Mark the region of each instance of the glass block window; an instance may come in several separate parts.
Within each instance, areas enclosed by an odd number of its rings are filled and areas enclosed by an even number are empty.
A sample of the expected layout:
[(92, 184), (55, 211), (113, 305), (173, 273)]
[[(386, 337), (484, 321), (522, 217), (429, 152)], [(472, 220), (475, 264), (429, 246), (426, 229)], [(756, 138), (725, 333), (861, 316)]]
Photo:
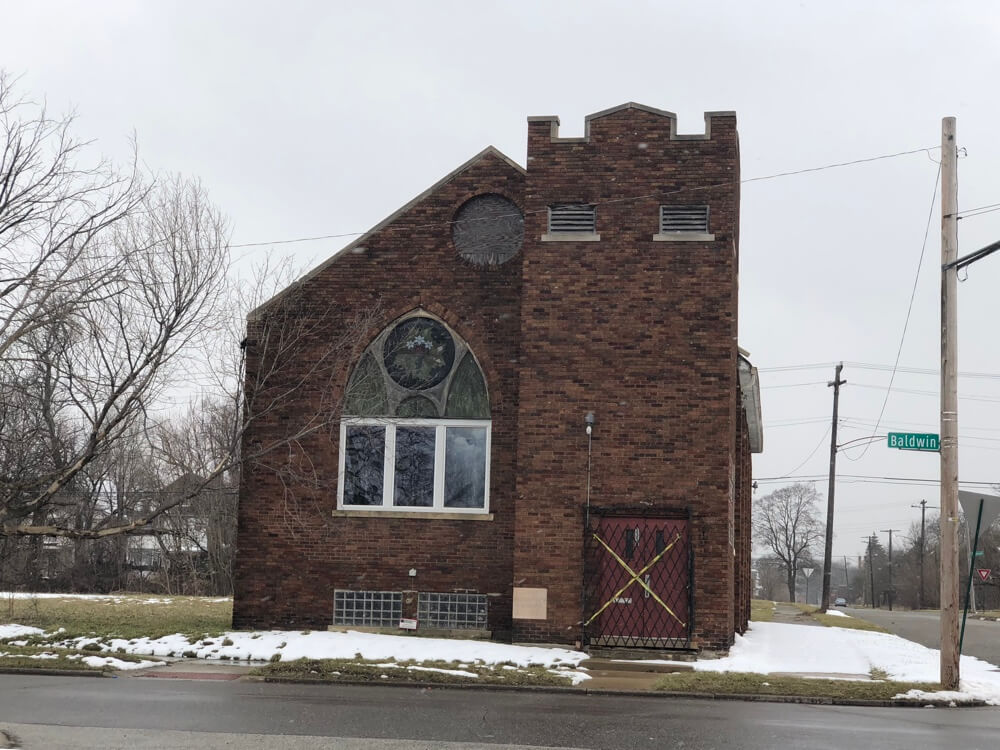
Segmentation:
[(402, 617), (402, 592), (335, 590), (333, 625), (385, 627), (397, 627)]
[(421, 592), (418, 596), (418, 620), (422, 628), (458, 629), (472, 629), (485, 630), (487, 626), (487, 596), (482, 594), (450, 593), (429, 593)]

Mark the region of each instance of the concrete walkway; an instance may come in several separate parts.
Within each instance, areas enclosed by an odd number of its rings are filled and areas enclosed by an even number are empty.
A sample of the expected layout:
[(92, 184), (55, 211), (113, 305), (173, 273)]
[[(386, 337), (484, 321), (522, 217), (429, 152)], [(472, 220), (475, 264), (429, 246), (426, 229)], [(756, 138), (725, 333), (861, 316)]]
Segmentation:
[(776, 622), (810, 626), (825, 627), (822, 623), (820, 623), (807, 614), (803, 612), (793, 605), (785, 602), (775, 602), (775, 606), (772, 621)]

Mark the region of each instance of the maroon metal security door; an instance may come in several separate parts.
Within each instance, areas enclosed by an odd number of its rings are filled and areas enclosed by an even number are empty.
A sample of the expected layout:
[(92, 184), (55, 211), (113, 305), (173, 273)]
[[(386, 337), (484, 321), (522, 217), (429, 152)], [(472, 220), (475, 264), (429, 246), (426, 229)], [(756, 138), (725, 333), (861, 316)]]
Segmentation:
[(687, 648), (690, 642), (691, 562), (687, 519), (628, 516), (603, 516), (592, 526), (587, 543), (587, 577), (584, 635), (589, 645), (642, 648)]

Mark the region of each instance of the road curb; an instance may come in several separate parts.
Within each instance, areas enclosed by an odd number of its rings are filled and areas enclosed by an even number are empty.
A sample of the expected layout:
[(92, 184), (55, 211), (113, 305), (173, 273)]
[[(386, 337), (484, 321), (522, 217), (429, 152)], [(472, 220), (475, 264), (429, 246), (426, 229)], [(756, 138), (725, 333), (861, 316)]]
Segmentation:
[(107, 677), (115, 677), (114, 673), (94, 670), (49, 669), (37, 668), (0, 667), (0, 674), (19, 674), (38, 675), (96, 677), (100, 678)]
[(334, 681), (317, 679), (261, 676), (250, 675), (241, 679), (248, 681), (281, 684), (308, 684), (395, 687), (406, 688), (493, 691), (510, 691), (597, 696), (617, 696), (674, 699), (689, 699), (823, 705), (900, 708), (952, 708), (983, 707), (987, 705), (983, 700), (975, 700), (959, 703), (941, 700), (922, 700), (900, 699), (879, 700), (845, 699), (825, 697), (752, 694), (729, 694), (662, 691), (624, 691), (553, 686), (520, 686), (493, 684), (437, 683), (432, 682), (404, 681), (379, 682), (360, 680), (338, 680)]

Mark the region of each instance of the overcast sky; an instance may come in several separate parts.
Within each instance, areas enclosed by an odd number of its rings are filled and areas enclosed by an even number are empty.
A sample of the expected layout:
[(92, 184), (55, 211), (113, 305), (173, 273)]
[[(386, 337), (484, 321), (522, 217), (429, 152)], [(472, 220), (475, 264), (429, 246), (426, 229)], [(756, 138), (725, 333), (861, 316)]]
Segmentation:
[[(20, 88), (58, 111), (77, 109), (79, 135), (96, 139), (103, 153), (123, 159), (133, 130), (149, 169), (197, 175), (232, 221), (234, 244), (364, 231), (490, 143), (523, 165), (527, 115), (559, 114), (564, 136), (582, 135), (584, 115), (631, 100), (678, 113), (680, 132), (702, 132), (704, 110), (737, 111), (744, 179), (919, 149), (928, 151), (852, 166), (748, 183), (742, 189), (740, 341), (761, 371), (766, 453), (753, 458), (758, 496), (791, 481), (768, 478), (827, 474), (833, 362), (845, 361), (839, 443), (872, 434), (887, 391), (891, 366), (896, 359), (929, 217), (930, 230), (898, 371), (879, 430), (938, 431), (940, 204), (931, 205), (938, 168), (941, 117), (958, 119), (960, 210), (1000, 203), (1000, 96), (1000, 5), (992, 2), (611, 2), (200, 2), (3, 2), (0, 30), (0, 66), (20, 77)], [(1000, 483), (1000, 346), (1000, 253), (973, 266), (960, 288), (960, 370), (989, 376), (960, 378), (960, 473), (962, 481)], [(908, 530), (922, 498), (937, 506), (938, 455), (892, 451), (882, 441), (839, 454), (834, 555), (860, 555), (863, 536), (882, 529)], [(960, 221), (960, 255), (1000, 239), (1000, 210)], [(330, 256), (350, 238), (279, 246), (306, 266)], [(850, 476), (931, 479), (924, 486), (855, 479)], [(233, 251), (246, 261), (267, 249)], [(815, 484), (825, 499), (826, 479)]]

